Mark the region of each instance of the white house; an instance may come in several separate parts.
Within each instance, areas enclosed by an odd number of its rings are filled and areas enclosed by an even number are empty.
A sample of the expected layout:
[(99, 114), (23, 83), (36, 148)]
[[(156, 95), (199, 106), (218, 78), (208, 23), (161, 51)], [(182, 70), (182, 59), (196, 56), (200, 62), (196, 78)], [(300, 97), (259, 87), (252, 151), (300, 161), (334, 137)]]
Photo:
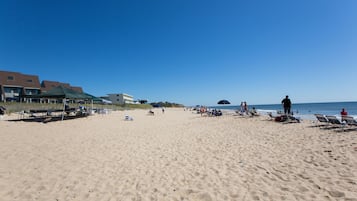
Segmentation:
[(112, 101), (113, 104), (134, 104), (134, 100), (133, 96), (127, 94), (121, 93), (123, 94), (108, 94), (108, 97), (110, 101)]

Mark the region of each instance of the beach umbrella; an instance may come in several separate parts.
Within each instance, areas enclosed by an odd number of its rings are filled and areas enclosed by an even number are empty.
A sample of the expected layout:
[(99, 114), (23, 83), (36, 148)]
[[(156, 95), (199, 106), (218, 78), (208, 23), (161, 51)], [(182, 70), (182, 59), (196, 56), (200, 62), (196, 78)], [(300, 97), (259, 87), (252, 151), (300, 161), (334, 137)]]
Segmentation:
[(229, 104), (231, 103), (227, 100), (220, 100), (220, 102), (219, 100), (217, 104), (222, 104), (220, 105)]

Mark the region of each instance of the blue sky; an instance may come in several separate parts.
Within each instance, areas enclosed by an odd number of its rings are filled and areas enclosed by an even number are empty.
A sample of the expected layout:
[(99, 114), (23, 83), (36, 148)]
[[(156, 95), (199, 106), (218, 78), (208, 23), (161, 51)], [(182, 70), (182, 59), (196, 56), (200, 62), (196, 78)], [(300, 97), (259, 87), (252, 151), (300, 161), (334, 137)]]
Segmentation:
[(111, 93), (125, 93), (133, 95), (135, 99), (146, 99), (150, 102), (165, 101), (180, 103), (187, 105), (215, 105), (219, 99), (227, 99), (234, 105), (246, 100), (250, 104), (265, 104), (278, 103), (288, 94), (294, 103), (342, 101), (357, 101), (355, 89), (357, 85), (357, 1), (353, 0), (334, 1), (330, 0), (270, 0), (234, 1), (156, 0), (151, 1), (131, 0), (126, 1), (54, 0), (0, 0), (0, 70), (11, 71), (39, 75), (40, 80), (51, 80), (69, 83), (74, 86), (81, 86), (85, 91), (94, 95), (101, 96)]

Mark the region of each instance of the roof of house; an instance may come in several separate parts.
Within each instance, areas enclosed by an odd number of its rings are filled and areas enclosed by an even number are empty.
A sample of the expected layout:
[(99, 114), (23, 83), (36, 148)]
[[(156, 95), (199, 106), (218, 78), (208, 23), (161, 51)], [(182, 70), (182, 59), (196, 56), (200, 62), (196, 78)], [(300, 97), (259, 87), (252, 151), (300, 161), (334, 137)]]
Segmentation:
[(39, 80), (39, 77), (35, 75), (28, 75), (16, 72), (2, 71), (0, 71), (0, 85), (13, 86), (18, 86), (28, 88), (32, 88), (39, 89), (41, 88)]
[(41, 90), (44, 91), (48, 91), (55, 87), (62, 86), (66, 88), (71, 89), (75, 91), (83, 93), (83, 91), (81, 87), (73, 86), (72, 86), (68, 83), (63, 83), (55, 81), (53, 81), (43, 80), (41, 84)]
[(81, 93), (64, 86), (60, 85), (55, 87), (54, 87), (50, 90), (45, 92), (41, 92), (41, 94), (37, 94), (29, 96), (29, 97), (34, 98), (58, 98), (81, 99), (88, 99), (93, 100), (94, 98), (95, 97), (88, 94)]

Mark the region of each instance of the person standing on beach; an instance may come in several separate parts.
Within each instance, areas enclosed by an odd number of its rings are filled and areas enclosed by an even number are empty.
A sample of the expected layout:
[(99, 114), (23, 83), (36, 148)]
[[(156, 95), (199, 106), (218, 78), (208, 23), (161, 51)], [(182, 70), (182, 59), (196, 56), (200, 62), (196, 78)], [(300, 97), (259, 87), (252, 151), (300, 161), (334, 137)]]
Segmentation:
[(243, 105), (244, 109), (244, 111), (247, 115), (249, 111), (248, 106), (246, 101), (244, 101), (244, 107)]
[(283, 106), (284, 110), (285, 115), (286, 114), (290, 114), (291, 106), (291, 100), (290, 100), (288, 95), (286, 95), (286, 96), (282, 101)]
[(343, 107), (341, 113), (340, 111), (341, 117), (342, 122), (346, 116), (349, 114), (347, 112)]
[(240, 107), (240, 113), (242, 113), (243, 115), (244, 111), (244, 102), (241, 102)]
[(2, 106), (0, 106), (0, 115), (4, 115), (5, 113), (6, 108)]
[(349, 114), (347, 112), (343, 107), (342, 110), (340, 114), (342, 115), (340, 116), (347, 116)]
[(0, 121), (3, 117), (3, 116), (5, 113), (6, 108), (2, 106), (0, 106)]

